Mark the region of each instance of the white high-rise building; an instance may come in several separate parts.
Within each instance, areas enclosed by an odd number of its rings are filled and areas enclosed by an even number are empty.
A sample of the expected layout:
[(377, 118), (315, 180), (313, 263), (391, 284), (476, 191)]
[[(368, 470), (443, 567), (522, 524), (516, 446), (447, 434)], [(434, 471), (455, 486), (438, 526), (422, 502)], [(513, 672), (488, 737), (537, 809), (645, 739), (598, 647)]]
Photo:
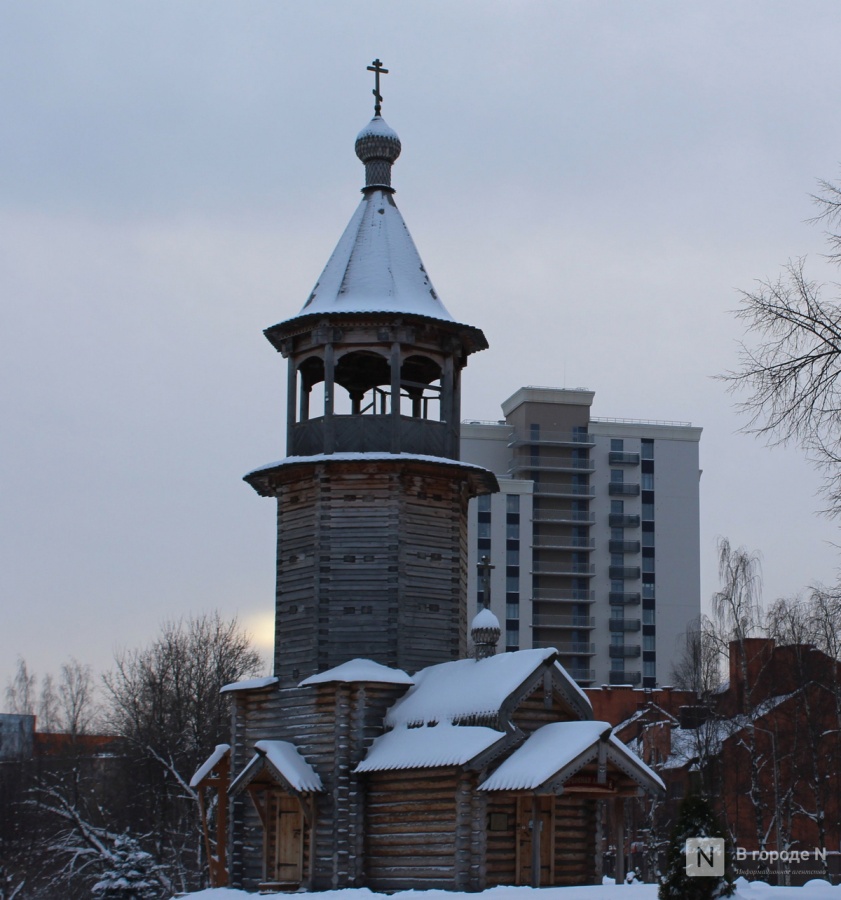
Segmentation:
[(469, 521), (469, 600), (480, 607), (483, 601), (482, 557), (489, 557), (491, 608), (503, 625), (505, 650), (552, 646), (560, 650), (562, 663), (581, 684), (629, 684), (645, 687), (668, 684), (675, 651), (688, 623), (700, 615), (699, 442), (702, 429), (688, 423), (591, 418), (593, 391), (524, 386), (502, 404), (504, 419), (497, 422), (466, 421), (461, 428), (461, 459), (490, 468), (499, 478), (501, 493), (472, 500)]

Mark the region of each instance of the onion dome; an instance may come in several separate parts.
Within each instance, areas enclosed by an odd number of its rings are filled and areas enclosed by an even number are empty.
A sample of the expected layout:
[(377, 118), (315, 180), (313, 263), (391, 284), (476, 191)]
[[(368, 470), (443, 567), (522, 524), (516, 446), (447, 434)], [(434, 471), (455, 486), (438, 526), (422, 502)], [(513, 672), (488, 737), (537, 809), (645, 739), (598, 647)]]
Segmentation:
[(501, 635), (501, 628), (498, 618), (487, 608), (483, 608), (475, 617), (471, 625), (471, 635), (474, 645), (474, 658), (478, 660), (495, 655), (498, 642)]
[(401, 153), (401, 143), (397, 134), (378, 114), (372, 119), (358, 135), (355, 144), (356, 155), (365, 164), (366, 176), (365, 190), (375, 188), (391, 190), (391, 167)]

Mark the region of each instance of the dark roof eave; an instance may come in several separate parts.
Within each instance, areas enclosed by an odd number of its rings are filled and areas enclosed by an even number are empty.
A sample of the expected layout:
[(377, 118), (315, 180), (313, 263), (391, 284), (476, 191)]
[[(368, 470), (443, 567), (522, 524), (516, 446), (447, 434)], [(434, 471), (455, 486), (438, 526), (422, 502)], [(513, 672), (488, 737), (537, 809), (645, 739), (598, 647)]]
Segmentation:
[(489, 344), (482, 330), (474, 326), (415, 313), (387, 310), (373, 311), (322, 312), (299, 315), (264, 329), (265, 336), (279, 352), (283, 352), (282, 347), (283, 342), (291, 337), (309, 332), (319, 323), (326, 322), (338, 325), (343, 322), (356, 323), (369, 321), (375, 324), (392, 323), (396, 317), (405, 322), (414, 322), (434, 325), (445, 331), (457, 334), (462, 341), (468, 355), (488, 348)]

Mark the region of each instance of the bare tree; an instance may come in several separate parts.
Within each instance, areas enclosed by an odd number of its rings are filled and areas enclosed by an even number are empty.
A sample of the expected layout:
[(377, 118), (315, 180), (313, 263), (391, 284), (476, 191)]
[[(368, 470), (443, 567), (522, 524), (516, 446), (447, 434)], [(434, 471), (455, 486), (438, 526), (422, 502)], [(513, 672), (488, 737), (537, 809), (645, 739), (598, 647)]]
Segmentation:
[(156, 859), (167, 864), (183, 891), (196, 886), (201, 864), (201, 837), (196, 793), (189, 785), (190, 777), (218, 743), (226, 737), (229, 726), (227, 701), (220, 691), (221, 686), (259, 674), (261, 659), (236, 621), (226, 621), (217, 612), (163, 625), (162, 634), (147, 648), (118, 655), (115, 670), (104, 679), (109, 698), (108, 728), (127, 742), (133, 788), (134, 830), (154, 832), (157, 840)]
[(37, 719), (38, 729), (43, 732), (56, 732), (60, 730), (60, 709), (53, 676), (49, 674), (42, 679), (37, 712)]
[[(742, 306), (736, 313), (756, 342), (741, 344), (740, 368), (722, 376), (734, 392), (747, 392), (747, 398), (738, 406), (748, 417), (747, 432), (762, 435), (772, 444), (797, 443), (805, 449), (809, 458), (823, 470), (828, 514), (841, 515), (841, 392), (841, 297), (825, 295), (829, 286), (818, 284), (806, 275), (804, 259), (789, 261), (779, 278), (759, 281), (756, 290), (742, 293)], [(822, 209), (815, 221), (825, 221), (830, 227), (827, 236), (831, 251), (827, 258), (841, 265), (841, 188), (823, 180), (814, 199)]]
[(674, 660), (671, 671), (671, 679), (675, 687), (695, 692), (701, 700), (708, 699), (722, 684), (720, 644), (716, 639), (712, 623), (707, 617), (703, 616), (689, 623), (686, 631), (681, 637), (677, 655)]
[(88, 733), (98, 713), (95, 698), (95, 687), (90, 665), (82, 665), (74, 657), (68, 662), (63, 664), (57, 692), (58, 698), (59, 718), (62, 731), (74, 737)]
[[(729, 653), (731, 644), (735, 647), (741, 682), (740, 711), (752, 724), (756, 717), (751, 654), (746, 640), (758, 633), (762, 622), (761, 601), (761, 573), (759, 555), (742, 548), (733, 548), (726, 538), (719, 541), (719, 573), (722, 587), (712, 597), (714, 631), (722, 653)], [(760, 776), (760, 760), (755, 729), (750, 726), (746, 731), (749, 771), (749, 797), (753, 806), (757, 844), (762, 849), (765, 845), (766, 832), (764, 822), (769, 804), (763, 794)]]
[(36, 711), (36, 676), (29, 673), (25, 660), (19, 658), (15, 676), (8, 682), (5, 693), (6, 699), (6, 708), (9, 713), (21, 715), (34, 715)]

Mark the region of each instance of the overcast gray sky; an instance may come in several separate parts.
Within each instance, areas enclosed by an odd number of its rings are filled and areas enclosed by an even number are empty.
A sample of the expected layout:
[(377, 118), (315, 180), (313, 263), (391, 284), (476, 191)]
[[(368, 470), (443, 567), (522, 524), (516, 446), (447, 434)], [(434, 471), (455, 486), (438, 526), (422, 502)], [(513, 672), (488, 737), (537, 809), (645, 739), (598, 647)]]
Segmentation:
[(766, 601), (836, 577), (838, 525), (816, 516), (818, 479), (798, 450), (772, 451), (741, 434), (732, 399), (712, 376), (736, 365), (738, 291), (776, 274), (789, 258), (807, 255), (815, 276), (839, 278), (823, 266), (821, 228), (807, 224), (817, 178), (841, 178), (841, 8), (836, 0), (787, 2), (467, 2), (400, 3), (161, 0), (33, 1), (0, 5), (0, 408), (2, 439), (0, 687), (21, 655), (40, 676), (72, 655), (102, 672), (117, 649), (147, 643), (165, 618), (217, 608), (259, 631), (273, 612), (274, 508), (240, 480), (245, 471), (283, 456), (285, 368), (261, 330), (299, 311), (358, 201), (363, 171), (353, 152), (354, 136), (372, 115), (370, 60), (384, 60), (384, 116), (404, 142), (394, 173), (397, 200), (438, 292), (455, 318), (484, 328), (492, 349), (470, 359), (462, 409), (468, 418), (497, 419), (500, 402), (523, 383), (595, 389), (595, 416), (689, 421), (702, 427), (702, 595), (716, 589), (716, 538), (763, 552)]

